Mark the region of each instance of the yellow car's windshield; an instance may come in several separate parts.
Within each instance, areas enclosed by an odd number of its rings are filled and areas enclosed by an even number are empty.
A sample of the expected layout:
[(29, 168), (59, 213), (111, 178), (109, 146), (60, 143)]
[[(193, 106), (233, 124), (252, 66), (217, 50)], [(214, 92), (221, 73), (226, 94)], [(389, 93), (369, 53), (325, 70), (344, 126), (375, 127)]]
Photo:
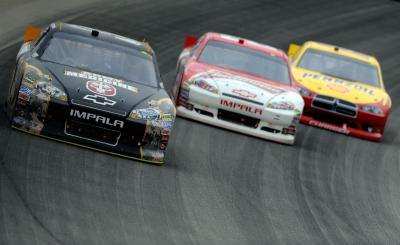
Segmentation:
[(358, 82), (377, 87), (380, 87), (380, 83), (379, 78), (378, 71), (376, 67), (366, 62), (336, 54), (310, 48), (306, 50), (297, 66), (303, 68), (310, 70), (313, 70), (327, 75), (343, 79), (350, 81)]

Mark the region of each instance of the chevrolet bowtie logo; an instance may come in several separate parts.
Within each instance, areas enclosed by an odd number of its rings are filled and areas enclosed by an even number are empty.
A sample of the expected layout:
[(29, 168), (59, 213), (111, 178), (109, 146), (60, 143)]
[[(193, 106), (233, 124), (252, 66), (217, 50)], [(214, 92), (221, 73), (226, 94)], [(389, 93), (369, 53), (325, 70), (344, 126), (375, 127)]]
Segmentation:
[(235, 89), (231, 92), (234, 93), (235, 93), (241, 96), (242, 97), (249, 98), (253, 98), (257, 97), (257, 95), (250, 92), (246, 90), (240, 89)]
[(88, 100), (94, 103), (101, 105), (108, 105), (112, 106), (116, 104), (116, 101), (111, 100), (104, 96), (98, 95), (85, 95), (83, 99)]

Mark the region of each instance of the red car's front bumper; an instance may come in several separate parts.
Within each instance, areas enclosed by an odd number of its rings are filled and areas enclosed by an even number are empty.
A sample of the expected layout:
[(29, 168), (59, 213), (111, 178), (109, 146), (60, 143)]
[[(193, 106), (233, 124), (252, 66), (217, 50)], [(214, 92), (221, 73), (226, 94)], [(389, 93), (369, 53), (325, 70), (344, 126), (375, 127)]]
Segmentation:
[(386, 111), (383, 115), (378, 115), (358, 110), (356, 117), (349, 117), (317, 108), (312, 106), (312, 101), (313, 97), (305, 97), (304, 95), (305, 107), (303, 113), (300, 119), (301, 123), (348, 135), (372, 141), (381, 141), (389, 112)]

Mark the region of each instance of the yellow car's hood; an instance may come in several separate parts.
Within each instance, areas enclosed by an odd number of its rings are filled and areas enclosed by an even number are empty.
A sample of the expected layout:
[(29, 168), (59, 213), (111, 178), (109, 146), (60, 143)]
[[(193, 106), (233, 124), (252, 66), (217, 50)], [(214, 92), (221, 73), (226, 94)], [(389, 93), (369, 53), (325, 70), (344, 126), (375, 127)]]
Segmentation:
[(383, 89), (367, 85), (362, 83), (349, 81), (333, 77), (320, 73), (304, 69), (298, 67), (294, 67), (293, 72), (296, 79), (299, 84), (308, 90), (315, 93), (333, 97), (351, 102), (357, 104), (361, 104), (386, 103), (388, 96)]

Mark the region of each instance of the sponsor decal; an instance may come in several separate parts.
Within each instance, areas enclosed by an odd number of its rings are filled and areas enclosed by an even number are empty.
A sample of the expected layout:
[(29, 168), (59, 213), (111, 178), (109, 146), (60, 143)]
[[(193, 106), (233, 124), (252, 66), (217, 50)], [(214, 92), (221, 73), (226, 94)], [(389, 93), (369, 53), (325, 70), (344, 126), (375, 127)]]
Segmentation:
[(189, 97), (189, 88), (184, 88), (182, 87), (180, 91), (180, 97), (185, 98), (183, 99), (188, 99)]
[(102, 82), (96, 81), (87, 81), (86, 83), (86, 87), (89, 91), (100, 95), (107, 96), (111, 97), (116, 95), (116, 89), (113, 85)]
[(19, 100), (28, 101), (30, 100), (30, 95), (20, 92), (19, 91), (18, 98)]
[(15, 126), (22, 130), (30, 132), (34, 134), (40, 134), (44, 126), (44, 118), (46, 117), (49, 99), (51, 98), (36, 89), (32, 89), (29, 95), (24, 92), (29, 92), (25, 90), (23, 92), (19, 91), (18, 97), (18, 101), (15, 107), (15, 111), (13, 121)]
[(276, 102), (271, 102), (267, 104), (267, 108), (275, 109), (280, 110), (293, 110), (295, 109), (295, 105), (292, 102), (288, 101), (274, 101)]
[(87, 79), (91, 81), (96, 81), (101, 82), (112, 85), (118, 87), (126, 89), (137, 94), (138, 90), (137, 88), (126, 83), (125, 81), (118, 79), (93, 73), (83, 71), (81, 72), (77, 72), (65, 70), (64, 73), (65, 76), (76, 77), (84, 79)]
[(30, 94), (32, 93), (32, 89), (24, 85), (21, 85), (18, 95), (18, 99), (24, 101), (29, 101), (30, 99)]
[[(171, 113), (158, 110), (160, 108), (150, 108), (138, 110), (146, 113), (136, 113), (140, 117), (152, 117), (156, 119), (152, 120), (147, 120), (145, 132), (141, 141), (141, 148), (142, 156), (145, 158), (151, 157), (154, 161), (158, 158), (163, 159), (166, 148), (168, 144), (169, 136), (171, 130), (173, 126), (173, 121), (176, 112)], [(151, 101), (150, 104), (154, 105), (154, 102), (159, 105), (171, 101), (168, 99), (162, 99), (158, 101)], [(154, 159), (154, 154), (158, 155)], [(146, 152), (151, 153), (146, 155)], [(153, 111), (148, 109), (155, 109)], [(168, 121), (171, 119), (172, 121)]]
[(155, 127), (156, 125), (164, 129), (165, 130), (171, 130), (174, 124), (174, 121), (156, 121), (158, 122), (154, 123)]
[(296, 133), (296, 127), (295, 125), (291, 125), (287, 128), (283, 128), (282, 130), (282, 134), (287, 135), (295, 135)]
[(66, 93), (61, 90), (53, 85), (49, 82), (41, 82), (37, 83), (36, 87), (39, 93), (40, 93), (45, 96), (49, 96), (63, 101), (67, 101), (67, 97)]
[(347, 88), (343, 86), (336, 84), (332, 83), (329, 83), (327, 86), (329, 89), (336, 92), (345, 94), (350, 92), (351, 91)]
[(32, 93), (32, 89), (27, 86), (23, 85), (21, 85), (20, 88), (19, 92), (24, 94), (29, 95)]
[(246, 90), (242, 89), (235, 89), (231, 91), (233, 92), (232, 93), (238, 94), (239, 96), (247, 98), (256, 98), (257, 95), (250, 92)]
[(67, 100), (66, 94), (61, 90), (51, 84), (51, 77), (43, 73), (41, 70), (34, 66), (30, 65), (25, 65), (26, 71), (24, 74), (18, 94), (18, 100), (15, 107), (15, 111), (13, 121), (14, 126), (22, 130), (37, 134), (41, 134), (44, 124), (50, 99), (54, 97), (61, 99)]
[(145, 108), (147, 109), (143, 109), (133, 110), (131, 113), (131, 118), (136, 119), (153, 120), (159, 119), (160, 117), (160, 113), (157, 109), (151, 108)]
[(205, 90), (209, 91), (213, 93), (218, 93), (218, 89), (214, 86), (210, 84), (206, 81), (202, 79), (195, 79), (193, 82), (195, 85)]
[(142, 153), (143, 157), (149, 157), (149, 154), (146, 154), (146, 152), (153, 154), (159, 154), (159, 157), (163, 158), (168, 142), (170, 132), (173, 126), (176, 112), (174, 106), (172, 102), (169, 98), (163, 98), (156, 100), (150, 100), (147, 102), (148, 108), (138, 109), (131, 111), (130, 117), (134, 119), (141, 119), (146, 120), (146, 128), (142, 139), (140, 143)]
[(165, 129), (163, 129), (161, 134), (164, 136), (169, 136), (170, 135), (170, 131)]
[(275, 87), (263, 81), (256, 80), (245, 77), (240, 76), (229, 73), (216, 70), (210, 70), (207, 72), (198, 74), (198, 76), (210, 77), (214, 79), (226, 79), (227, 81), (231, 80), (235, 80), (247, 83), (263, 89), (263, 90), (272, 94), (277, 94), (285, 92), (285, 90), (277, 87)]
[(28, 105), (28, 101), (24, 101), (26, 100), (19, 99), (18, 101), (17, 99), (17, 104), (20, 106), (27, 106)]
[(294, 115), (292, 122), (292, 124), (298, 124), (300, 122), (301, 112), (300, 110), (296, 108), (297, 109), (294, 109), (295, 114)]
[(347, 128), (345, 124), (341, 127), (337, 126), (322, 122), (314, 120), (310, 120), (309, 123), (309, 125), (318, 127), (329, 130), (340, 133), (345, 134), (349, 134), (350, 132)]
[(170, 99), (168, 98), (162, 98), (164, 99), (156, 100), (151, 100), (147, 102), (149, 108), (138, 109), (131, 111), (130, 116), (133, 119), (141, 119), (145, 120), (158, 121), (173, 122), (175, 117), (175, 108)]
[(80, 111), (76, 109), (71, 109), (70, 112), (70, 116), (73, 117), (86, 120), (95, 122), (100, 123), (111, 126), (123, 128), (124, 124), (124, 122), (120, 120), (113, 119), (108, 117), (97, 115), (93, 113), (89, 113), (84, 111)]
[(22, 81), (22, 84), (32, 89), (35, 88), (36, 84), (36, 82), (34, 83), (28, 82), (26, 78), (25, 80)]
[(238, 109), (245, 112), (262, 115), (262, 109), (256, 108), (250, 106), (235, 102), (230, 101), (223, 99), (221, 99), (220, 102), (221, 105), (225, 107), (228, 107), (234, 109)]
[(164, 113), (171, 113), (175, 114), (175, 108), (172, 102), (169, 98), (163, 98), (165, 99), (160, 99), (157, 104), (159, 109)]
[(298, 117), (294, 117), (292, 120), (292, 124), (298, 124), (300, 122), (300, 118)]
[(174, 119), (173, 115), (170, 113), (162, 113), (161, 120), (165, 122), (172, 122)]
[(96, 104), (102, 105), (105, 106), (109, 105), (112, 106), (116, 104), (116, 101), (106, 98), (108, 97), (97, 95), (85, 95), (83, 98), (83, 99), (88, 100)]
[(30, 72), (26, 72), (24, 76), (24, 80), (23, 78), (22, 83), (23, 84), (27, 86), (32, 89), (36, 87), (36, 84), (40, 81), (34, 76), (37, 74), (33, 74)]
[(330, 82), (330, 83), (342, 85), (346, 87), (355, 89), (367, 94), (370, 95), (374, 96), (374, 90), (363, 86), (356, 82), (349, 82), (342, 79), (330, 77), (330, 76), (323, 75), (311, 73), (306, 73), (303, 73), (302, 77), (305, 78), (310, 78), (323, 81)]

